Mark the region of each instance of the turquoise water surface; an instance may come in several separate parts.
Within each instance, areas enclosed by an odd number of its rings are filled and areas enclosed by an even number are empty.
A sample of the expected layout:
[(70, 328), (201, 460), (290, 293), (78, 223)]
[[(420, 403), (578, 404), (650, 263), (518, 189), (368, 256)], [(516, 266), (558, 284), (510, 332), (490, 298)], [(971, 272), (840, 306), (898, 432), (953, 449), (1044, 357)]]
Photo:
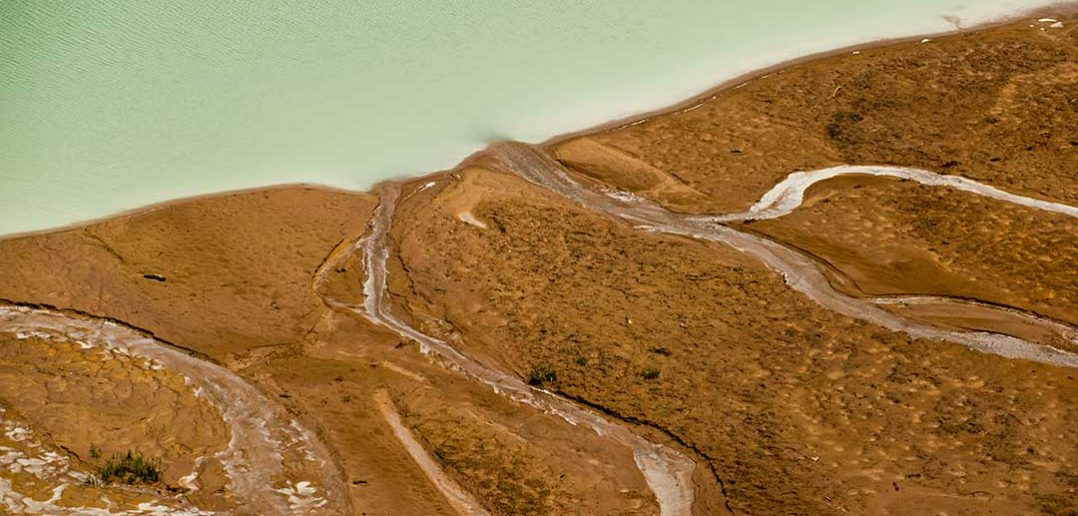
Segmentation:
[(1053, 2), (1029, 0), (751, 0), (663, 0), (630, 2), (609, 0), (373, 0), (369, 1), (183, 0), (168, 2), (113, 0), (2, 0), (0, 14), (0, 234), (40, 229), (89, 219), (159, 201), (217, 191), (282, 183), (311, 182), (361, 190), (382, 179), (445, 168), (497, 138), (536, 141), (677, 101), (733, 76), (796, 56), (869, 40), (953, 29), (956, 18), (966, 26)]

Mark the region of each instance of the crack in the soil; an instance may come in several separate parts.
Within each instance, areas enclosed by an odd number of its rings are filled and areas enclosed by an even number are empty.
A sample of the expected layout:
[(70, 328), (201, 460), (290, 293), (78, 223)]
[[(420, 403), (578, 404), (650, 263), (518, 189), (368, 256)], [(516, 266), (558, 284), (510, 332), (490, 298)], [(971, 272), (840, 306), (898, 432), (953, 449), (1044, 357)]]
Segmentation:
[(128, 265), (125, 258), (101, 237), (89, 230), (91, 228), (83, 228), (81, 233), (93, 241), (94, 244), (104, 250), (119, 261), (121, 265), (127, 266)]

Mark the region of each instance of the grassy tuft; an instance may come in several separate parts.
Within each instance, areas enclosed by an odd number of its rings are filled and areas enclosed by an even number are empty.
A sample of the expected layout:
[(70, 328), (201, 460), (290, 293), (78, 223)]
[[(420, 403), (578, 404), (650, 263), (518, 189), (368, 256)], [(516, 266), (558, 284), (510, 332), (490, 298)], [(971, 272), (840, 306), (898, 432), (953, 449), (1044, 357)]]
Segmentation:
[(146, 458), (140, 453), (129, 450), (124, 454), (113, 455), (97, 472), (104, 483), (110, 483), (114, 482), (128, 484), (151, 484), (160, 481), (160, 472), (158, 461)]
[(530, 372), (528, 380), (528, 384), (534, 386), (540, 386), (544, 384), (553, 382), (557, 380), (556, 372), (547, 365), (538, 365)]

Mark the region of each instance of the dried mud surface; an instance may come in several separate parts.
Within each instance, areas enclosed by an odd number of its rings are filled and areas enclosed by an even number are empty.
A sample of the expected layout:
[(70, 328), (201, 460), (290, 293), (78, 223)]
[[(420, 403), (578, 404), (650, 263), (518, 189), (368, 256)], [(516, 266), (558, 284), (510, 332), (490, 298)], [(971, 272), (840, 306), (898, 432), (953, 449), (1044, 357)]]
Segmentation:
[[(693, 459), (693, 514), (1025, 514), (1078, 512), (1078, 371), (978, 352), (955, 344), (915, 338), (826, 310), (748, 254), (719, 243), (649, 232), (591, 210), (505, 171), (489, 152), (458, 168), (394, 186), (402, 193), (386, 243), (389, 308), (397, 318), (492, 370), (506, 372)], [(221, 364), (250, 384), (326, 448), (350, 504), (294, 509), (362, 514), (458, 514), (438, 479), (457, 485), (491, 514), (659, 514), (661, 507), (632, 449), (490, 388), (414, 342), (365, 318), (363, 239), (384, 191), (356, 193), (295, 186), (185, 200), (77, 228), (0, 240), (0, 305), (20, 303), (128, 326), (209, 364)], [(1060, 29), (1034, 20), (929, 41), (867, 48), (798, 64), (721, 91), (696, 105), (623, 127), (568, 137), (543, 148), (585, 183), (630, 192), (679, 212), (713, 214), (743, 211), (790, 173), (847, 163), (909, 166), (966, 177), (1021, 195), (1078, 206), (1078, 19), (1071, 14)], [(730, 225), (781, 243), (819, 263), (834, 287), (854, 296), (938, 296), (946, 301), (884, 307), (947, 328), (986, 329), (1073, 350), (1041, 327), (1000, 313), (1001, 306), (1075, 325), (1078, 262), (1075, 219), (945, 188), (849, 175), (811, 187), (802, 206), (784, 217)], [(195, 462), (229, 445), (229, 423), (176, 373), (55, 339), (0, 335), (0, 461), (31, 455), (73, 471), (0, 470), (0, 486), (66, 507), (104, 507), (103, 497), (131, 512), (147, 500), (242, 515), (221, 464)], [(136, 489), (81, 482), (97, 472), (90, 445), (107, 453), (137, 449), (161, 461), (163, 481)], [(383, 409), (388, 403), (437, 467), (433, 475), (418, 464)], [(302, 502), (305, 489), (295, 477), (286, 494)]]
[[(6, 461), (0, 477), (9, 478), (20, 492), (28, 493), (39, 499), (49, 499), (52, 490), (69, 482), (62, 495), (76, 506), (103, 508), (119, 501), (117, 508), (160, 499), (164, 493), (112, 490), (107, 495), (79, 485), (81, 480), (113, 456), (134, 448), (162, 460), (162, 483), (186, 490), (182, 478), (194, 470), (205, 469), (200, 490), (190, 494), (191, 501), (204, 508), (231, 509), (235, 503), (221, 496), (225, 479), (210, 472), (214, 465), (200, 460), (226, 448), (230, 432), (214, 407), (196, 397), (181, 375), (151, 367), (144, 361), (98, 349), (86, 349), (73, 342), (53, 342), (37, 337), (10, 340), (0, 336), (0, 402), (4, 406), (5, 435), (13, 442), (2, 444), (8, 449), (22, 449), (30, 461), (38, 454), (46, 463), (39, 466), (46, 474), (36, 475), (34, 462)], [(34, 453), (33, 429), (48, 429), (45, 453)], [(12, 430), (25, 427), (26, 432)]]

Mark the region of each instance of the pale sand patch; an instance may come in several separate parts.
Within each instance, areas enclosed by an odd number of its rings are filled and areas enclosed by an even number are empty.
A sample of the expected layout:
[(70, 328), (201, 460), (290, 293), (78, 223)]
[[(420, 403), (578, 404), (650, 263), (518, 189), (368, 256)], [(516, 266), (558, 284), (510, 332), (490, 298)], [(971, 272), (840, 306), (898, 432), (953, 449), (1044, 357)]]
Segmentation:
[(421, 383), (428, 383), (427, 379), (421, 375), (399, 366), (389, 361), (383, 361), (379, 363), (380, 366)]
[(456, 217), (463, 222), (478, 227), (482, 229), (487, 229), (488, 227), (486, 223), (478, 219), (469, 211), (465, 211), (456, 214)]

